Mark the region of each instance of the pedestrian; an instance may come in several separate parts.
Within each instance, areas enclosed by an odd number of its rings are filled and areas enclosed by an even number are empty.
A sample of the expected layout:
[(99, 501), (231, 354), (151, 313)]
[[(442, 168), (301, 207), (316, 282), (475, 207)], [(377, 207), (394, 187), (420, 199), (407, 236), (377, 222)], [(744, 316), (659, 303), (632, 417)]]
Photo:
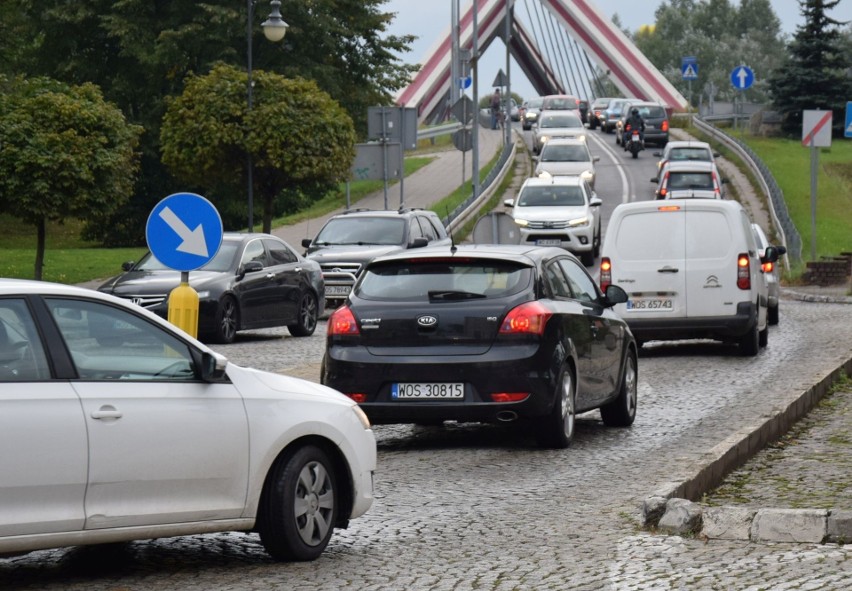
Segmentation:
[(501, 106), (501, 92), (499, 88), (496, 88), (491, 98), (491, 127), (494, 131), (498, 128), (499, 114)]

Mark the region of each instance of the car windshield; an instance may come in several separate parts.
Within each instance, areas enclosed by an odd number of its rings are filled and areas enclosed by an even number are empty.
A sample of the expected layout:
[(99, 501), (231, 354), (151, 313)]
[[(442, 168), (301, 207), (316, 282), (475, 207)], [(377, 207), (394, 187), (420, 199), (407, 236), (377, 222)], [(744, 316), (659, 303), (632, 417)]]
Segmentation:
[(670, 190), (681, 189), (702, 189), (713, 190), (714, 186), (711, 173), (707, 172), (672, 172), (669, 177), (668, 182), (668, 186)]
[(688, 161), (692, 160), (705, 161), (712, 161), (713, 159), (711, 153), (705, 148), (686, 147), (684, 148), (672, 148), (669, 157), (670, 160), (677, 161)]
[(545, 103), (546, 103), (545, 107), (549, 110), (574, 109), (578, 108), (577, 100), (569, 97), (563, 98), (556, 98), (546, 99)]
[[(231, 269), (235, 254), (240, 243), (235, 241), (223, 241), (215, 256), (207, 263), (197, 270), (216, 272), (225, 272)], [(149, 252), (135, 265), (134, 270), (154, 271), (167, 270), (173, 270), (161, 262)]]
[(315, 244), (324, 245), (396, 245), (404, 243), (405, 229), (404, 220), (400, 218), (380, 217), (349, 217), (343, 216), (329, 220), (314, 240)]
[(539, 206), (580, 206), (585, 205), (585, 201), (583, 193), (579, 186), (566, 186), (550, 185), (548, 186), (529, 186), (523, 189), (519, 198), (517, 205), (522, 207)]
[(556, 161), (563, 162), (587, 162), (591, 161), (591, 157), (585, 146), (575, 145), (556, 145), (548, 144), (542, 151), (540, 161), (547, 162), (552, 162)]
[(529, 109), (537, 109), (541, 107), (542, 103), (542, 99), (531, 99), (527, 101), (526, 107)]
[(578, 128), (583, 126), (579, 118), (575, 116), (565, 115), (561, 115), (557, 116), (550, 116), (543, 118), (540, 124), (540, 128), (563, 128), (576, 127)]
[(357, 296), (373, 300), (430, 301), (430, 302), (473, 300), (505, 296), (519, 292), (530, 284), (531, 268), (503, 261), (464, 258), (395, 261), (369, 267), (355, 290)]

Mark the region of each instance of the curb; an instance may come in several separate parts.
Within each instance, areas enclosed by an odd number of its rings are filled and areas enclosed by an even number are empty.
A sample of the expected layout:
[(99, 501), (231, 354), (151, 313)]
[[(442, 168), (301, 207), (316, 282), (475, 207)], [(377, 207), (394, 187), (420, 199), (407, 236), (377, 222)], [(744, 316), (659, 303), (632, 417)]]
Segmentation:
[(730, 435), (706, 453), (704, 459), (696, 463), (681, 481), (667, 483), (642, 502), (643, 525), (648, 528), (657, 528), (668, 533), (681, 534), (696, 533), (705, 539), (724, 539), (785, 542), (852, 542), (852, 511), (805, 509), (749, 509), (738, 507), (703, 507), (693, 502), (722, 482), (726, 475), (743, 464), (766, 445), (788, 431), (791, 426), (811, 410), (843, 373), (852, 374), (852, 358), (849, 358), (809, 388), (790, 398), (754, 424)]

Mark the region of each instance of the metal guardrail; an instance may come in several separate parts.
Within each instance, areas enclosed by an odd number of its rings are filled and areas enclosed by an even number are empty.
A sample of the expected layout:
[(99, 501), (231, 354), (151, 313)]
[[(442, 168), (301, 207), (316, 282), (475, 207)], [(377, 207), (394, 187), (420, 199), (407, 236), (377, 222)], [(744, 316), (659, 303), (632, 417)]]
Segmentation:
[(787, 249), (787, 255), (797, 261), (802, 261), (802, 241), (798, 231), (792, 221), (787, 208), (783, 193), (768, 168), (754, 151), (746, 144), (737, 138), (731, 136), (695, 115), (693, 119), (694, 125), (701, 130), (734, 151), (749, 168), (757, 179), (770, 207), (770, 213), (776, 228), (781, 234), (781, 239)]
[(420, 129), (417, 130), (417, 139), (429, 139), (452, 133), (462, 128), (462, 124), (458, 122), (449, 123)]

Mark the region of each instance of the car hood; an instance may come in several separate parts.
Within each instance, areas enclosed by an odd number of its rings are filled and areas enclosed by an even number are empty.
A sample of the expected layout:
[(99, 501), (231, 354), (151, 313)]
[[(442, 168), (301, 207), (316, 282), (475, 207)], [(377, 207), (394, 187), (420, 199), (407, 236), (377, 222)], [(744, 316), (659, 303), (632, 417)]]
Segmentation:
[(306, 255), (308, 259), (316, 261), (321, 265), (336, 262), (354, 261), (363, 262), (371, 260), (376, 257), (397, 252), (404, 249), (398, 245), (331, 245), (321, 247), (317, 250), (310, 252)]
[(556, 161), (540, 161), (536, 167), (535, 174), (537, 175), (545, 171), (554, 176), (579, 175), (586, 171), (593, 172), (594, 168), (591, 162), (578, 162)]
[(587, 215), (588, 211), (585, 206), (532, 206), (530, 207), (516, 207), (513, 211), (513, 218), (523, 219), (530, 221), (554, 221), (572, 219)]
[(253, 386), (254, 381), (259, 381), (267, 388), (277, 392), (323, 399), (327, 401), (339, 403), (345, 406), (354, 406), (355, 402), (336, 390), (320, 384), (300, 378), (283, 374), (279, 374), (242, 366), (229, 362), (227, 368), (227, 373), (229, 378), (243, 394), (247, 398), (251, 398), (251, 393), (259, 390)]
[[(179, 285), (181, 273), (177, 271), (165, 270), (155, 271), (130, 271), (111, 279), (100, 286), (97, 290), (120, 296), (125, 295), (160, 294), (167, 293)], [(189, 285), (197, 290), (202, 289), (211, 282), (215, 280), (220, 280), (228, 274), (220, 272), (200, 271), (196, 270), (189, 273)]]

